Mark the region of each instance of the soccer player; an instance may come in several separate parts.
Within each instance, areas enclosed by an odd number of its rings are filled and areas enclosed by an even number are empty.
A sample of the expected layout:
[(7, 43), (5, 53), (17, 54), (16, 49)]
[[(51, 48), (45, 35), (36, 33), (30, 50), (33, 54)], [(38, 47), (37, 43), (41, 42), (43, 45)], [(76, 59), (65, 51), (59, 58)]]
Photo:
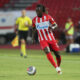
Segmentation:
[(29, 28), (32, 24), (32, 20), (28, 17), (26, 15), (26, 10), (23, 10), (21, 11), (22, 15), (21, 17), (17, 18), (16, 23), (16, 27), (17, 25), (16, 29), (19, 36), (19, 38), (21, 46), (21, 56), (24, 56), (25, 59), (27, 57), (26, 50), (26, 39), (28, 35), (28, 32)]
[[(45, 10), (43, 5), (37, 5), (36, 10), (37, 16), (33, 18), (35, 19), (32, 20), (33, 29), (33, 33), (34, 32), (36, 28), (38, 34), (39, 40), (41, 47), (46, 54), (47, 58), (50, 62), (56, 69), (56, 70), (60, 75), (62, 73), (60, 68), (61, 58), (60, 54), (59, 53), (59, 46), (57, 44), (52, 31), (54, 29), (58, 26), (57, 25), (53, 18), (49, 15), (45, 13)], [(57, 63), (57, 65), (55, 62), (53, 57), (51, 53), (51, 51), (53, 51), (56, 57)]]
[(73, 36), (74, 34), (74, 25), (72, 19), (69, 17), (65, 25), (65, 31), (67, 43), (67, 48), (66, 52), (69, 52), (69, 45), (74, 42)]

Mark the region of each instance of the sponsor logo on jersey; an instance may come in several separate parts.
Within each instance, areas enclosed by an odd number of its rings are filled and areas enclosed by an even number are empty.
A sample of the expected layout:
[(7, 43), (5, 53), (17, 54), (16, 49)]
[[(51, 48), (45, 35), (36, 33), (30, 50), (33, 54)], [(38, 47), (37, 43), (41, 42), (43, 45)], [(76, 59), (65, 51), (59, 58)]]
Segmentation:
[(47, 29), (49, 27), (49, 23), (46, 21), (47, 22), (38, 23), (36, 24), (36, 28), (39, 29)]

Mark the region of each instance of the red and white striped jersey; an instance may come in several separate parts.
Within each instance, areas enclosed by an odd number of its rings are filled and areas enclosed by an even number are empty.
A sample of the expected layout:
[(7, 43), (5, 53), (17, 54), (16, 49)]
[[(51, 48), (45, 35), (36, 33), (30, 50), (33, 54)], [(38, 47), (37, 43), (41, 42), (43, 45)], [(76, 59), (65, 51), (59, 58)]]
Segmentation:
[(36, 27), (38, 33), (39, 41), (45, 40), (49, 40), (50, 41), (55, 39), (53, 35), (53, 32), (48, 29), (50, 25), (55, 23), (54, 19), (49, 15), (48, 14), (44, 14), (41, 18), (37, 16), (32, 20), (33, 24), (33, 27)]

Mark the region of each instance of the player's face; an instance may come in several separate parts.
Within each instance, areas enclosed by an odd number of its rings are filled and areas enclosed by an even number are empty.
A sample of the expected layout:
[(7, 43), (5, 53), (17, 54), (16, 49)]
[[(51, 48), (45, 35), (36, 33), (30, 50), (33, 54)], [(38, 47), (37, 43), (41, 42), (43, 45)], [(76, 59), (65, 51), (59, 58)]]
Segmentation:
[(36, 12), (38, 17), (42, 17), (43, 12), (42, 9), (43, 8), (38, 7), (37, 9), (36, 7)]
[(68, 22), (71, 22), (72, 21), (70, 17), (68, 20)]
[(26, 10), (22, 10), (22, 15), (23, 17), (26, 16)]

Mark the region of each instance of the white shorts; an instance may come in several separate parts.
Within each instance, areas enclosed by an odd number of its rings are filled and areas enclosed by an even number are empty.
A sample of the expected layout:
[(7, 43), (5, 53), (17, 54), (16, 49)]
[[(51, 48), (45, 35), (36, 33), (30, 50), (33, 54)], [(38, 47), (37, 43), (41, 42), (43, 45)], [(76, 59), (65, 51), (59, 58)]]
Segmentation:
[(66, 39), (73, 39), (73, 35), (68, 35), (70, 36), (66, 36)]

